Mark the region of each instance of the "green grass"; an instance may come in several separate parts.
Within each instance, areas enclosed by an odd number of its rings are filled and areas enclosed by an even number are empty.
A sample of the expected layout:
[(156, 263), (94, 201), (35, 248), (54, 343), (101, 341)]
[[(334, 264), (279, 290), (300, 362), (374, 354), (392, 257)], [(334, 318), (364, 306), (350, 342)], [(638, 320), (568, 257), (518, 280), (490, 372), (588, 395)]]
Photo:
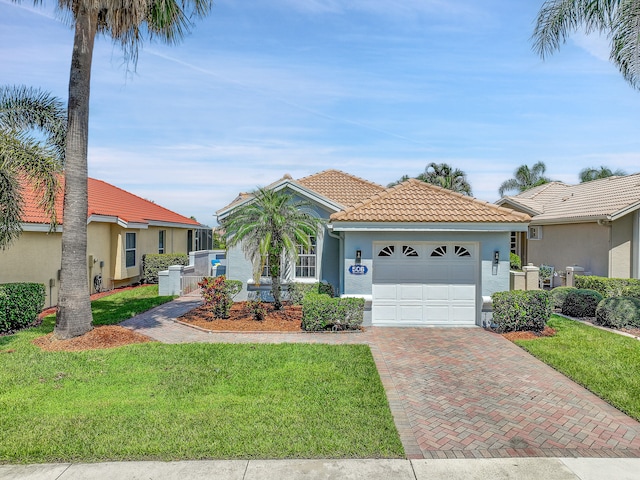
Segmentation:
[(515, 342), (541, 360), (588, 389), (619, 409), (640, 421), (640, 344), (638, 340), (602, 330), (554, 315), (548, 325), (557, 330), (557, 336), (532, 340), (519, 340)]
[[(151, 343), (84, 352), (43, 352), (30, 343), (33, 339), (53, 330), (53, 318), (49, 317), (38, 327), (0, 338), (0, 463), (25, 463), (151, 459), (260, 458), (401, 458), (404, 454), (369, 347), (365, 345), (340, 346), (296, 344), (268, 345), (194, 344), (170, 345)], [(99, 322), (115, 323), (112, 312), (98, 313)], [(123, 306), (121, 311), (129, 315), (130, 310)]]
[(102, 325), (113, 325), (132, 317), (139, 313), (143, 312), (174, 299), (176, 297), (170, 296), (158, 296), (158, 285), (150, 285), (120, 292), (92, 301), (93, 325), (97, 326)]

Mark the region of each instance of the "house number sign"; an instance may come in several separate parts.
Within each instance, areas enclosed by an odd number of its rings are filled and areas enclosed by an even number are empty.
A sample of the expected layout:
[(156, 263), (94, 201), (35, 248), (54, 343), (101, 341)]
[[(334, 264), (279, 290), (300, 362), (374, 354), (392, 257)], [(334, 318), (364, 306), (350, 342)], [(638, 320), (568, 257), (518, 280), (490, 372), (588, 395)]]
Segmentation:
[(351, 265), (349, 268), (349, 273), (353, 275), (363, 275), (367, 274), (368, 270), (367, 266), (359, 264), (355, 264), (357, 265)]

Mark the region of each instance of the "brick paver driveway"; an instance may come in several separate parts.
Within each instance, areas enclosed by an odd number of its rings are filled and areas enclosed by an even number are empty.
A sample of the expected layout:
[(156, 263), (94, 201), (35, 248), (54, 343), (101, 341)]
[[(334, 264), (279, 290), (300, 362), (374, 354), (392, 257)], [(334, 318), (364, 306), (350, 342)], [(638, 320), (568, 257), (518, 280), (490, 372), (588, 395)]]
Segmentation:
[(193, 308), (198, 301), (181, 298), (182, 304), (176, 301), (122, 323), (165, 343), (201, 342), (262, 343), (296, 342), (315, 343), (368, 343), (371, 347), (407, 456), (411, 458), (448, 458), (534, 456), (573, 457), (640, 457), (640, 424), (498, 335), (476, 328), (369, 328), (363, 333), (329, 334), (287, 334), (207, 333), (172, 322), (182, 309)]

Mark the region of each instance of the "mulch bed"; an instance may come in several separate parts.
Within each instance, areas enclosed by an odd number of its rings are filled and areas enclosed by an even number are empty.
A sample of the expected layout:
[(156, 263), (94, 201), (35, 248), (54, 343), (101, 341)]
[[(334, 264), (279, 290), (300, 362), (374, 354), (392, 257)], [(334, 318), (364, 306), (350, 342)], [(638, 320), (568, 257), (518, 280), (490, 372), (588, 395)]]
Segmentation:
[(511, 332), (500, 334), (505, 338), (511, 341), (520, 340), (532, 340), (541, 338), (555, 336), (556, 330), (546, 325), (542, 332), (525, 331), (521, 331)]
[(301, 332), (302, 307), (298, 305), (283, 304), (283, 309), (275, 311), (272, 304), (264, 304), (268, 312), (264, 320), (256, 321), (246, 307), (246, 302), (234, 302), (230, 312), (230, 319), (215, 319), (209, 308), (203, 306), (195, 308), (177, 319), (181, 322), (196, 326), (205, 330), (218, 331), (264, 331)]
[(54, 338), (52, 333), (34, 339), (32, 343), (45, 351), (78, 351), (110, 348), (138, 343), (144, 343), (154, 341), (146, 336), (117, 325), (111, 325), (109, 326), (100, 326), (95, 328), (81, 336), (66, 340), (58, 340)]

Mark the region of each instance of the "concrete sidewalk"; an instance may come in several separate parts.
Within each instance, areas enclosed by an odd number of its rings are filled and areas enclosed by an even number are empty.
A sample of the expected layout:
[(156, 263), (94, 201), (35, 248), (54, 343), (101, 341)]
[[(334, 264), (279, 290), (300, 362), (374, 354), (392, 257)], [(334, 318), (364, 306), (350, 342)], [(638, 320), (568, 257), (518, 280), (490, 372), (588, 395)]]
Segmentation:
[(119, 462), (80, 464), (0, 465), (0, 479), (5, 480), (239, 480), (336, 480), (340, 479), (387, 480), (559, 480), (600, 480), (608, 478), (618, 480), (640, 480), (640, 458), (503, 458), (498, 459), (344, 460), (249, 460), (153, 462)]

